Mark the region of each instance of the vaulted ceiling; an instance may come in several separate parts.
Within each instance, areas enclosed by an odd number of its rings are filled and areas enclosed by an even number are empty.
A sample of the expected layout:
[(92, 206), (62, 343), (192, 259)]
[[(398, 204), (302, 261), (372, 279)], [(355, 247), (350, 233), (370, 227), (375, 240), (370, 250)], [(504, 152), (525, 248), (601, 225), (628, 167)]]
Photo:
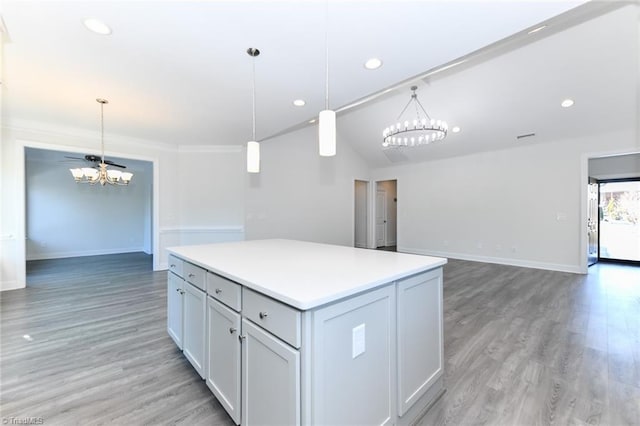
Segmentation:
[[(248, 47), (258, 47), (262, 53), (255, 60), (258, 141), (306, 125), (325, 105), (325, 36), (328, 40), (330, 107), (339, 110), (338, 133), (374, 166), (383, 166), (406, 157), (401, 153), (381, 150), (381, 129), (392, 123), (409, 98), (409, 85), (418, 82), (420, 99), (431, 115), (463, 128), (459, 134), (451, 134), (443, 144), (420, 151), (413, 159), (435, 158), (509, 146), (520, 133), (535, 133), (538, 142), (610, 129), (635, 120), (638, 77), (638, 5), (619, 2), (552, 1), (303, 1), (51, 1), (5, 0), (0, 12), (5, 26), (3, 57), (3, 118), (8, 124), (41, 123), (91, 130), (99, 128), (99, 107), (94, 98), (103, 97), (111, 101), (105, 109), (105, 131), (158, 143), (188, 145), (242, 145), (251, 137), (251, 58), (245, 53)], [(83, 18), (98, 18), (111, 27), (112, 35), (96, 35), (83, 27)], [(364, 69), (363, 62), (372, 57), (382, 58), (383, 66), (376, 70)], [(558, 103), (567, 96), (576, 99), (575, 107), (563, 111)], [(305, 107), (293, 106), (294, 99), (305, 99)], [(544, 30), (528, 33), (546, 23)]]

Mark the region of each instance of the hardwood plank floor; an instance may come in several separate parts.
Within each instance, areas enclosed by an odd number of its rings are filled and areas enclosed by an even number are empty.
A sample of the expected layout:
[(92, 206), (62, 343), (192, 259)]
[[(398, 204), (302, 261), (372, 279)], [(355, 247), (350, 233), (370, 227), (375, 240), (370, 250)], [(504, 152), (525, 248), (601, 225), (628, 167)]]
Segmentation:
[[(476, 424), (505, 425), (569, 424), (640, 425), (640, 268), (602, 264), (591, 268), (589, 276), (452, 260), (445, 268), (444, 287), (446, 392), (421, 420), (422, 425), (459, 425)], [(151, 272), (150, 256), (138, 254), (28, 262), (28, 288), (0, 293), (0, 416), (4, 419), (42, 418), (45, 424), (202, 424), (229, 425), (234, 424), (166, 334), (166, 272)]]
[(493, 425), (640, 425), (640, 268), (607, 264), (593, 266), (588, 275), (582, 275), (451, 260), (445, 269), (444, 285), (445, 379), (447, 391), (421, 420), (420, 425), (488, 424)]
[(71, 425), (118, 424), (203, 424), (230, 425), (234, 424), (168, 336), (166, 330), (166, 272), (152, 272), (150, 255), (132, 254), (28, 262), (28, 288), (0, 293), (0, 416), (4, 419), (42, 418), (45, 424)]

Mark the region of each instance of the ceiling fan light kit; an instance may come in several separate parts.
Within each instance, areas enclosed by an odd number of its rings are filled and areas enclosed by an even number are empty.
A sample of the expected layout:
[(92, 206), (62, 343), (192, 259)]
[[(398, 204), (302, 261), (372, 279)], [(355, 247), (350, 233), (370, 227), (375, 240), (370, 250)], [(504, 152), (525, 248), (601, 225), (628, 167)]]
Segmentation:
[[(126, 166), (117, 165), (109, 161), (105, 161), (104, 156), (104, 115), (103, 110), (108, 101), (99, 97), (96, 101), (100, 104), (101, 112), (101, 154), (100, 161), (97, 169), (89, 167), (69, 169), (74, 179), (78, 183), (86, 183), (92, 185), (99, 184), (103, 186), (108, 184), (113, 185), (124, 186), (129, 184), (133, 176), (131, 172), (122, 172), (118, 170), (108, 169), (108, 164), (123, 168)], [(87, 155), (85, 159), (91, 162), (94, 157)]]

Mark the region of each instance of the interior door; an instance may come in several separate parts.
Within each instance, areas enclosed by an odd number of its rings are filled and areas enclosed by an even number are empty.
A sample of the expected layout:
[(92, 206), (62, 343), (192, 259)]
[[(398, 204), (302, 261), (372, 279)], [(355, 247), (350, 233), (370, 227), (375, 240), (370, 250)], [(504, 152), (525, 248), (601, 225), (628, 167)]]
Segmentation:
[(588, 231), (588, 267), (598, 262), (599, 242), (598, 232), (599, 224), (599, 185), (596, 180), (590, 179), (590, 182), (588, 186), (588, 205), (587, 209), (588, 213), (587, 223)]
[(376, 247), (384, 247), (386, 244), (386, 235), (387, 213), (387, 200), (386, 191), (378, 189), (376, 192)]

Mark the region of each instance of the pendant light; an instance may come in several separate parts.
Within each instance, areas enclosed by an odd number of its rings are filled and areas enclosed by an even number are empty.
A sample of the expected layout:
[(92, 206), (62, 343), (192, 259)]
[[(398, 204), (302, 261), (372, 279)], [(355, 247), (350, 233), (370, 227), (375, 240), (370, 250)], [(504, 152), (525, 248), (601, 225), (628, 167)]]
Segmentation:
[(319, 156), (336, 156), (336, 115), (335, 111), (329, 109), (329, 53), (328, 30), (328, 19), (329, 13), (328, 0), (326, 1), (325, 26), (325, 63), (326, 67), (325, 94), (325, 109), (319, 113)]
[(255, 48), (249, 48), (246, 53), (253, 58), (252, 61), (252, 140), (247, 143), (247, 173), (260, 173), (260, 144), (256, 140), (256, 123), (255, 100), (255, 59), (261, 52)]

